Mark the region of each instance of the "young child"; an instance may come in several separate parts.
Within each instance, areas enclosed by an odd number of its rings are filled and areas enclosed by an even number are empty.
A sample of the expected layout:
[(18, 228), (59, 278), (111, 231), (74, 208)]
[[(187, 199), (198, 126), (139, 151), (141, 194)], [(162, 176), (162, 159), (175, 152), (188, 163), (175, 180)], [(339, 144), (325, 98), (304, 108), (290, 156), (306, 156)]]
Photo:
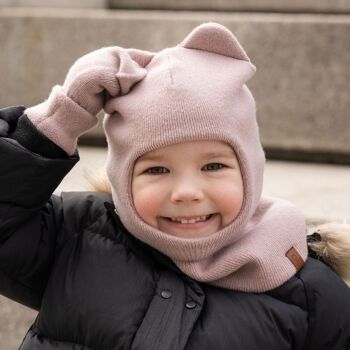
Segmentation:
[[(254, 98), (245, 84), (255, 74), (255, 68), (237, 40), (229, 30), (217, 23), (206, 23), (197, 27), (178, 45), (156, 53), (118, 47), (103, 48), (83, 56), (70, 69), (63, 85), (54, 87), (47, 101), (31, 108), (11, 107), (0, 111), (0, 293), (40, 312), (25, 338), (20, 349), (93, 349), (192, 350), (196, 349), (338, 350), (350, 349), (350, 289), (338, 275), (320, 259), (308, 257), (305, 220), (301, 212), (285, 200), (261, 196), (265, 158), (259, 138)], [(112, 195), (95, 192), (74, 192), (52, 195), (55, 188), (79, 159), (76, 148), (78, 137), (97, 124), (96, 114), (103, 108), (106, 113), (104, 128), (108, 142), (107, 174), (112, 187)], [(310, 244), (322, 244), (321, 233), (311, 235)]]

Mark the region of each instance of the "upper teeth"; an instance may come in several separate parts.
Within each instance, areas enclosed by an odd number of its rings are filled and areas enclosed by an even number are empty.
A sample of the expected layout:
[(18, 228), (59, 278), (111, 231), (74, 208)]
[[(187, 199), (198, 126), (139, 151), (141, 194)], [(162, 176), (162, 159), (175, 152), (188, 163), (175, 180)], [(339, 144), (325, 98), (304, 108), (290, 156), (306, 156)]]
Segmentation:
[(189, 219), (173, 218), (169, 218), (173, 221), (181, 222), (183, 224), (190, 224), (195, 223), (199, 221), (203, 221), (207, 219), (210, 215), (206, 215), (208, 216), (202, 216), (194, 217)]

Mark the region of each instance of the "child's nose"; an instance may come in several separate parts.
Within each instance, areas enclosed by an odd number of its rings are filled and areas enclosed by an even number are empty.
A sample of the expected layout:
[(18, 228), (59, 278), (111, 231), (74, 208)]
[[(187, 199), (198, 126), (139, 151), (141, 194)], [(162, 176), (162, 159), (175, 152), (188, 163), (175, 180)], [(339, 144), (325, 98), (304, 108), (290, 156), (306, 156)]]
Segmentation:
[(171, 195), (171, 201), (175, 203), (184, 202), (191, 202), (195, 201), (195, 202), (203, 200), (204, 196), (204, 194), (202, 188), (197, 184), (189, 182), (181, 182), (179, 183), (173, 187)]

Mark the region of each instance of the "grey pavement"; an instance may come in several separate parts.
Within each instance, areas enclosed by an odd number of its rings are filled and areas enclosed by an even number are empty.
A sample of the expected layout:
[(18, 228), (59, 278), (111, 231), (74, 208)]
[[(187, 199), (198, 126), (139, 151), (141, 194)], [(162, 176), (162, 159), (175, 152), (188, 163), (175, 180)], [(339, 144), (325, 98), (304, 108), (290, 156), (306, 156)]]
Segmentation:
[[(313, 164), (278, 161), (267, 161), (265, 176), (264, 194), (281, 197), (290, 200), (301, 208), (310, 223), (331, 220), (341, 221), (350, 218), (350, 166), (342, 166), (319, 164)], [(27, 330), (38, 312), (36, 312), (0, 296), (0, 350), (13, 350), (18, 348)], [(74, 191), (89, 190), (89, 184), (85, 177), (86, 174), (93, 172), (104, 167), (106, 159), (106, 150), (102, 148), (85, 147), (79, 146), (81, 160), (66, 177), (54, 193), (58, 194), (63, 191)]]

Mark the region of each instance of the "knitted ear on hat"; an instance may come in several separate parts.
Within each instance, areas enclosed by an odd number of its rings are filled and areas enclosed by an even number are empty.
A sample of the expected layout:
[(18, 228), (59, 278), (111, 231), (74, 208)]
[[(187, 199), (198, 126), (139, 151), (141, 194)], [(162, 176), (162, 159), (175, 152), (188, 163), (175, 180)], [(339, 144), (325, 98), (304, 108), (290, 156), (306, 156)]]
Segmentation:
[(194, 49), (198, 49), (219, 54), (230, 57), (249, 62), (251, 61), (235, 36), (225, 27), (217, 23), (204, 23), (193, 30), (179, 45), (185, 48)]

